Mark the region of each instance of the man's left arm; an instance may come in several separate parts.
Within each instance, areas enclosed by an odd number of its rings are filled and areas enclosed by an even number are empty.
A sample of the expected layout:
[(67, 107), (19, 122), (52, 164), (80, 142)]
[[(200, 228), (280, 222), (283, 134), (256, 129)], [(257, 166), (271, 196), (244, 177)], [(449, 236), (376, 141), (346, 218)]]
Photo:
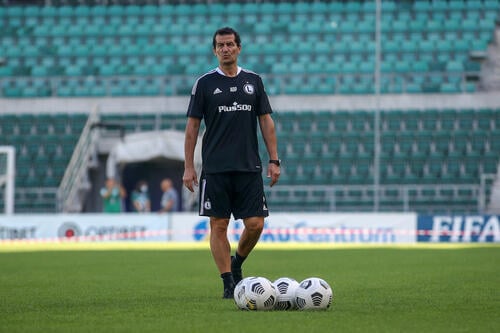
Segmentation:
[[(274, 122), (270, 114), (266, 114), (259, 116), (259, 123), (262, 134), (269, 156), (269, 160), (278, 160), (277, 143)], [(268, 166), (267, 177), (271, 179), (270, 186), (272, 187), (278, 180), (280, 173), (280, 166), (273, 163), (269, 163)]]

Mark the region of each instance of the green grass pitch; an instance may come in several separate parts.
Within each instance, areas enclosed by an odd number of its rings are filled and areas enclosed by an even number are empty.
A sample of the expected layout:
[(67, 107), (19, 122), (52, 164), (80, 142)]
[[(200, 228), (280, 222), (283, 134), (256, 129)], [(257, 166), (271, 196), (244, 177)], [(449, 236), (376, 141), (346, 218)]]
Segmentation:
[(184, 250), (87, 250), (16, 252), (0, 252), (0, 332), (254, 332), (500, 332), (500, 247), (494, 245), (457, 248), (383, 247), (370, 247), (329, 249), (273, 250), (258, 247), (244, 265), (245, 275), (263, 276), (272, 280), (285, 276), (294, 278), (299, 281), (309, 276), (318, 276), (330, 283), (334, 292), (334, 300), (330, 310), (314, 312), (251, 312), (238, 310), (233, 301), (221, 299), (222, 284), (208, 249)]

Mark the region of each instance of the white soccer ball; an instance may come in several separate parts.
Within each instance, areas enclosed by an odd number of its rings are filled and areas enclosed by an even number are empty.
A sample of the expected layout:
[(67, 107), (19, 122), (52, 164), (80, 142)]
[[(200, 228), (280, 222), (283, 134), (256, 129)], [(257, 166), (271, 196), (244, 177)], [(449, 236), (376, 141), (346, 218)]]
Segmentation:
[(298, 310), (323, 310), (329, 308), (332, 302), (333, 298), (333, 293), (332, 289), (328, 283), (324, 280), (320, 278), (316, 277), (310, 277), (300, 282), (299, 286), (296, 289), (295, 295), (295, 299), (297, 306)]
[(249, 279), (253, 279), (255, 277), (245, 277), (235, 286), (234, 293), (234, 300), (238, 308), (242, 309), (246, 309), (246, 305), (247, 299), (245, 295), (246, 288), (246, 284)]
[(291, 310), (296, 309), (295, 293), (296, 289), (300, 284), (294, 279), (287, 277), (283, 277), (274, 281), (273, 284), (276, 290), (276, 294), (277, 298), (274, 308), (276, 310)]
[(273, 310), (276, 300), (276, 291), (271, 281), (263, 277), (248, 277), (239, 282), (235, 288), (234, 295), (235, 302), (238, 307), (243, 310)]

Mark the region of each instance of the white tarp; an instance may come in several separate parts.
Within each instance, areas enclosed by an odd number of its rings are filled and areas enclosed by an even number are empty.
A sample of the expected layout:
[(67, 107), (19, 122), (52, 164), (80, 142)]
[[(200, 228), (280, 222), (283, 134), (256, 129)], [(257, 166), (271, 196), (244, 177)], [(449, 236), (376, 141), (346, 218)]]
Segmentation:
[[(107, 177), (112, 178), (116, 177), (117, 165), (135, 162), (146, 161), (161, 157), (175, 160), (184, 161), (184, 132), (168, 130), (162, 131), (140, 132), (126, 135), (111, 151), (108, 158), (106, 168), (106, 173)], [(195, 153), (195, 163), (198, 170), (201, 169), (201, 144), (198, 144)], [(202, 142), (200, 137), (198, 143)]]
[[(174, 160), (184, 161), (184, 132), (172, 130), (165, 130), (163, 131), (156, 131), (132, 133), (127, 135), (112, 148), (108, 157), (106, 167), (106, 176), (109, 178), (116, 178), (116, 173), (119, 165), (123, 165), (128, 163), (148, 161), (157, 158), (161, 157)], [(201, 135), (198, 139), (195, 151), (195, 167), (199, 177), (201, 173), (201, 143), (202, 139)], [(183, 187), (183, 194), (184, 206), (189, 208), (197, 199), (197, 190), (193, 194)]]

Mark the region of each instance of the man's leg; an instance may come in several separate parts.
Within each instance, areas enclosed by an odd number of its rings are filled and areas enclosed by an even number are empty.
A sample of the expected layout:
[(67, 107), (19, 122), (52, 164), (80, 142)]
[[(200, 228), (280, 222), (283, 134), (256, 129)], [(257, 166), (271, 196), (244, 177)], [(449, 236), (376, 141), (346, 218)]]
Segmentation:
[(235, 285), (231, 271), (230, 250), (230, 244), (227, 236), (227, 232), (229, 221), (227, 218), (222, 218), (210, 217), (210, 226), (211, 230), (210, 235), (210, 246), (212, 255), (216, 265), (223, 280), (224, 288), (223, 298), (233, 298), (234, 285)]
[(264, 225), (264, 217), (251, 217), (243, 219), (245, 227), (241, 235), (236, 252), (236, 255), (232, 258), (231, 263), (231, 269), (235, 283), (237, 283), (243, 279), (241, 267), (244, 261), (253, 249), (257, 243), (259, 239), (263, 229)]

